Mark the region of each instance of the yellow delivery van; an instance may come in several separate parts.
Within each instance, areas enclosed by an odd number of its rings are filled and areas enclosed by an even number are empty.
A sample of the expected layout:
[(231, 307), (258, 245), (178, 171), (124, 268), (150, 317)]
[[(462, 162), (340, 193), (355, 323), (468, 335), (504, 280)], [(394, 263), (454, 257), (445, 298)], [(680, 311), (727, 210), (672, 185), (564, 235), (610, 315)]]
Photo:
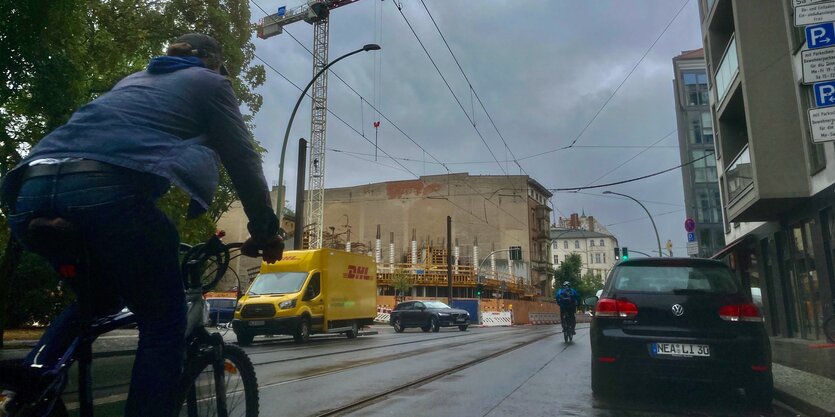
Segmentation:
[(256, 335), (270, 335), (283, 334), (292, 335), (297, 343), (307, 342), (311, 334), (322, 333), (344, 333), (349, 338), (355, 338), (362, 326), (371, 325), (376, 315), (376, 265), (372, 257), (331, 249), (286, 251), (281, 261), (272, 264), (262, 263), (259, 274), (237, 304), (232, 325), (240, 345), (249, 345)]

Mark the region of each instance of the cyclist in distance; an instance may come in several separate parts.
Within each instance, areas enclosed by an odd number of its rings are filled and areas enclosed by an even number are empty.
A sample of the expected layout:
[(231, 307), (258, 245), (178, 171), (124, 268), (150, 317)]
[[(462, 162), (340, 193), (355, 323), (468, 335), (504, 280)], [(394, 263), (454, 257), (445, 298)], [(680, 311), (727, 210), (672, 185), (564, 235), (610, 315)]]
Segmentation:
[(575, 315), (576, 306), (580, 303), (580, 298), (576, 290), (570, 287), (570, 281), (564, 281), (561, 288), (556, 291), (555, 296), (556, 301), (560, 307), (561, 316), (561, 320), (568, 320), (569, 325), (568, 327), (574, 335)]
[[(266, 262), (281, 260), (283, 247), (261, 163), (239, 109), (218, 42), (208, 35), (193, 33), (180, 36), (168, 46), (166, 56), (154, 57), (144, 70), (123, 78), (108, 92), (77, 110), (66, 124), (47, 134), (3, 180), (0, 196), (13, 236), (24, 243), (28, 224), (35, 217), (62, 217), (77, 226), (101, 275), (94, 278), (94, 312), (107, 315), (127, 305), (135, 315), (139, 331), (139, 340), (126, 407), (126, 416), (160, 416), (173, 414), (185, 353), (186, 308), (184, 288), (178, 260), (179, 235), (173, 223), (154, 204), (174, 184), (190, 195), (189, 218), (207, 211), (219, 182), (217, 159), (226, 167), (248, 218), (249, 239), (242, 246), (241, 253), (253, 257), (262, 255)], [(77, 322), (78, 308), (69, 308), (55, 319), (25, 364), (34, 365), (55, 362), (72, 325)]]

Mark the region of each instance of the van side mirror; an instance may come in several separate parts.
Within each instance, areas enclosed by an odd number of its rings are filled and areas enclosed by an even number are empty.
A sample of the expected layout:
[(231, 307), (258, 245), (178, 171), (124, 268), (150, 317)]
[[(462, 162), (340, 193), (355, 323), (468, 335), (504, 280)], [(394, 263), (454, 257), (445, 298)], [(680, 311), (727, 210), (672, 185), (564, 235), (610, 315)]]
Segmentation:
[(583, 302), (584, 305), (590, 307), (594, 307), (600, 299), (596, 296), (591, 296), (584, 299)]

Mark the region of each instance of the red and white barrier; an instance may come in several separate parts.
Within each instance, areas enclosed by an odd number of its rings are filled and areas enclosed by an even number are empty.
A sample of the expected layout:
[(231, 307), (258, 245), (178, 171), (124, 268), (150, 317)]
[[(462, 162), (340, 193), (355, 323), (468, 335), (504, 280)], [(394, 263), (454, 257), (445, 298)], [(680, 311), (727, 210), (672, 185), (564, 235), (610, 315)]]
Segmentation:
[(486, 327), (508, 326), (512, 326), (512, 320), (511, 311), (492, 312), (484, 311), (481, 314), (481, 324)]
[(377, 306), (377, 314), (374, 320), (375, 323), (389, 324), (390, 320), (390, 314), (392, 309), (386, 305), (384, 306)]
[(529, 312), (529, 319), (530, 323), (534, 325), (553, 324), (560, 324), (560, 314), (552, 312)]

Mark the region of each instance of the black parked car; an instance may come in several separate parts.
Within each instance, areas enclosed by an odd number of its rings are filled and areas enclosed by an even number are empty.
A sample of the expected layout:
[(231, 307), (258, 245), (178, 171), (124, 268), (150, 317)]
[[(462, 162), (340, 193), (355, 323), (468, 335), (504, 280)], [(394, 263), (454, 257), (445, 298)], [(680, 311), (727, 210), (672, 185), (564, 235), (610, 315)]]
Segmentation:
[(235, 309), (237, 305), (237, 300), (234, 298), (208, 298), (207, 301), (209, 305), (208, 311), (209, 313), (209, 318), (208, 322), (209, 326), (216, 326), (220, 324), (230, 323), (233, 318)]
[(438, 332), (441, 327), (448, 327), (457, 326), (460, 331), (466, 331), (469, 323), (469, 313), (464, 310), (451, 308), (443, 302), (435, 301), (409, 301), (400, 303), (390, 312), (390, 323), (396, 332), (401, 333), (408, 327), (418, 327), (425, 332), (431, 331)]
[[(592, 369), (592, 389), (595, 394), (608, 393), (625, 384), (634, 385), (632, 381), (645, 377), (670, 381), (700, 381), (730, 388), (744, 388), (749, 401), (757, 407), (770, 407), (773, 395), (772, 362), (769, 342), (760, 311), (734, 274), (725, 264), (713, 260), (689, 258), (648, 258), (624, 261), (614, 267), (608, 278), (596, 307), (591, 327)], [(585, 303), (594, 304), (598, 297), (590, 297)]]

